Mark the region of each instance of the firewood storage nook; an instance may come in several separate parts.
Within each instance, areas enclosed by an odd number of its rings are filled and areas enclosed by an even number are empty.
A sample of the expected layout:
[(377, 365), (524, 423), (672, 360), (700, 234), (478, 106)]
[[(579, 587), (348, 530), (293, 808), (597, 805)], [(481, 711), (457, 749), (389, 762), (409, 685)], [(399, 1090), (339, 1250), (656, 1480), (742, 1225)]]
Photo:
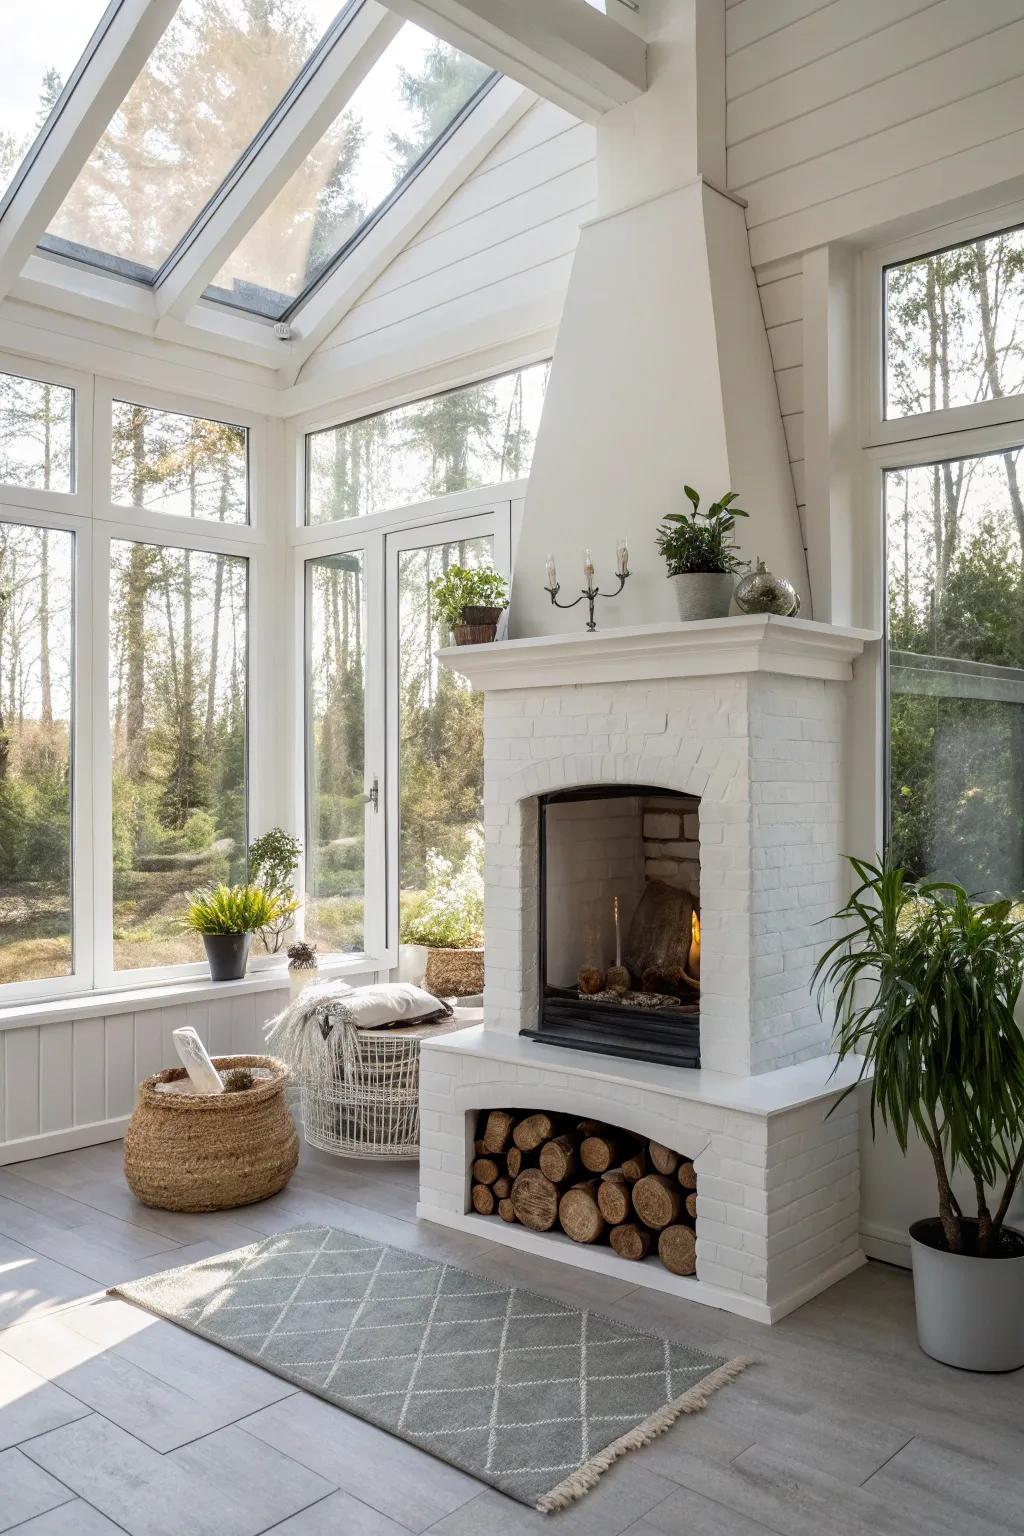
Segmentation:
[(676, 1275), (694, 1276), (696, 1269), (697, 1174), (692, 1159), (656, 1142), (642, 1142), (626, 1130), (596, 1122), (540, 1112), (494, 1109), (479, 1115), (470, 1171), (472, 1208), (481, 1216), (495, 1216), (507, 1223), (520, 1223), (533, 1232), (561, 1231), (576, 1244), (608, 1244), (621, 1259), (640, 1262), (651, 1258)]

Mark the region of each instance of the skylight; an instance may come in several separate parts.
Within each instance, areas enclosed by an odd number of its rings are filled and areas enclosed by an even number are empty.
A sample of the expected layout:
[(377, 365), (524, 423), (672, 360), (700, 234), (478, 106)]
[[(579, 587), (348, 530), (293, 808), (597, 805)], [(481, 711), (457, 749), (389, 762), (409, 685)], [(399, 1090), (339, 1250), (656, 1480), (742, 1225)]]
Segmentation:
[(105, 9), (107, 0), (35, 0), (21, 7), (16, 23), (4, 27), (3, 91), (0, 95), (0, 197), (6, 193), (38, 132), (42, 129), (61, 91), (75, 67)]
[[(41, 244), (47, 249), (80, 258), (149, 282), (284, 96), (342, 5), (342, 0), (291, 0), (288, 5), (256, 4), (251, 0), (184, 0), (76, 180)], [(56, 5), (26, 8), (57, 11), (70, 20), (81, 0), (58, 0)]]
[(276, 319), (289, 310), (346, 246), (353, 242), (433, 147), (444, 137), (491, 73), (486, 67), (411, 23), (406, 23), (365, 78), (346, 107), (216, 275), (205, 297)]

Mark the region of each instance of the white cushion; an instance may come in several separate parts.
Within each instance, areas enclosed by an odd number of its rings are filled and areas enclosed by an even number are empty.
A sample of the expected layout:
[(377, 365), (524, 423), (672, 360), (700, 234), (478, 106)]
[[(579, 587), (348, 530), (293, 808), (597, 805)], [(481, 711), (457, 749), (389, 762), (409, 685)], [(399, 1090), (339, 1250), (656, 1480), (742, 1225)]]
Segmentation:
[(369, 1029), (392, 1025), (410, 1025), (431, 1017), (451, 1017), (451, 1008), (436, 997), (410, 982), (373, 984), (348, 990), (343, 997), (344, 1007), (350, 1011), (357, 1027)]

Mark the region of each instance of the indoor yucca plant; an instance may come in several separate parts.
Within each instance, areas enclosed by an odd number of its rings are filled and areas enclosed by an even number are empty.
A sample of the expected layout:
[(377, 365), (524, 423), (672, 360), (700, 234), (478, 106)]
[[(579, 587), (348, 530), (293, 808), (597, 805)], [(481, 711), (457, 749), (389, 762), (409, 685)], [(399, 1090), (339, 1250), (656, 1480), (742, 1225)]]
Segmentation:
[[(1015, 1016), (1024, 980), (1024, 928), (1019, 909), (1009, 900), (978, 902), (954, 882), (911, 883), (893, 862), (850, 860), (859, 884), (837, 916), (846, 931), (827, 948), (815, 970), (819, 1008), (836, 1007), (838, 1057), (862, 1056), (861, 1079), (869, 1078), (872, 1131), (878, 1121), (891, 1130), (904, 1154), (915, 1131), (931, 1155), (938, 1189), (938, 1220), (916, 1222), (911, 1233), (922, 1347), (938, 1358), (977, 1369), (1010, 1369), (1012, 1365), (991, 1363), (1002, 1354), (1003, 1340), (992, 1335), (979, 1356), (971, 1329), (1017, 1331), (1018, 1365), (1024, 1364), (1024, 1333), (1018, 1304), (1014, 1321), (1001, 1321), (999, 1295), (977, 1293), (977, 1286), (1005, 1288), (1013, 1276), (1003, 1263), (978, 1262), (1007, 1259), (1024, 1266), (1024, 1237), (1004, 1224), (1024, 1167), (1024, 1034)], [(947, 1323), (941, 1317), (944, 1284), (972, 1292), (972, 1322), (959, 1321), (957, 1341), (946, 1340)], [(965, 1171), (973, 1186), (973, 1214), (963, 1208), (952, 1186), (956, 1172)], [(935, 1269), (933, 1258), (961, 1258), (968, 1268)]]

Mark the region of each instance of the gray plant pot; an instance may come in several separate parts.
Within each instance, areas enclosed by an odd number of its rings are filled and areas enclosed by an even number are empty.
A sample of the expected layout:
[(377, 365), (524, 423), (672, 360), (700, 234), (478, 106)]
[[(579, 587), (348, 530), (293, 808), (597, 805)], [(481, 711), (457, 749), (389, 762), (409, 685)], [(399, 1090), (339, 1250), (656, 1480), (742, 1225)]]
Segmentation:
[(953, 1254), (933, 1245), (941, 1228), (936, 1218), (915, 1223), (910, 1230), (918, 1341), (923, 1351), (938, 1361), (962, 1369), (984, 1372), (1007, 1372), (1024, 1367), (1024, 1252), (1017, 1256), (984, 1258), (968, 1254)]
[(735, 575), (719, 573), (689, 573), (668, 577), (675, 589), (680, 618), (687, 621), (718, 618), (727, 616), (736, 580)]
[(252, 940), (252, 933), (234, 934), (202, 935), (212, 981), (217, 982), (244, 978)]

